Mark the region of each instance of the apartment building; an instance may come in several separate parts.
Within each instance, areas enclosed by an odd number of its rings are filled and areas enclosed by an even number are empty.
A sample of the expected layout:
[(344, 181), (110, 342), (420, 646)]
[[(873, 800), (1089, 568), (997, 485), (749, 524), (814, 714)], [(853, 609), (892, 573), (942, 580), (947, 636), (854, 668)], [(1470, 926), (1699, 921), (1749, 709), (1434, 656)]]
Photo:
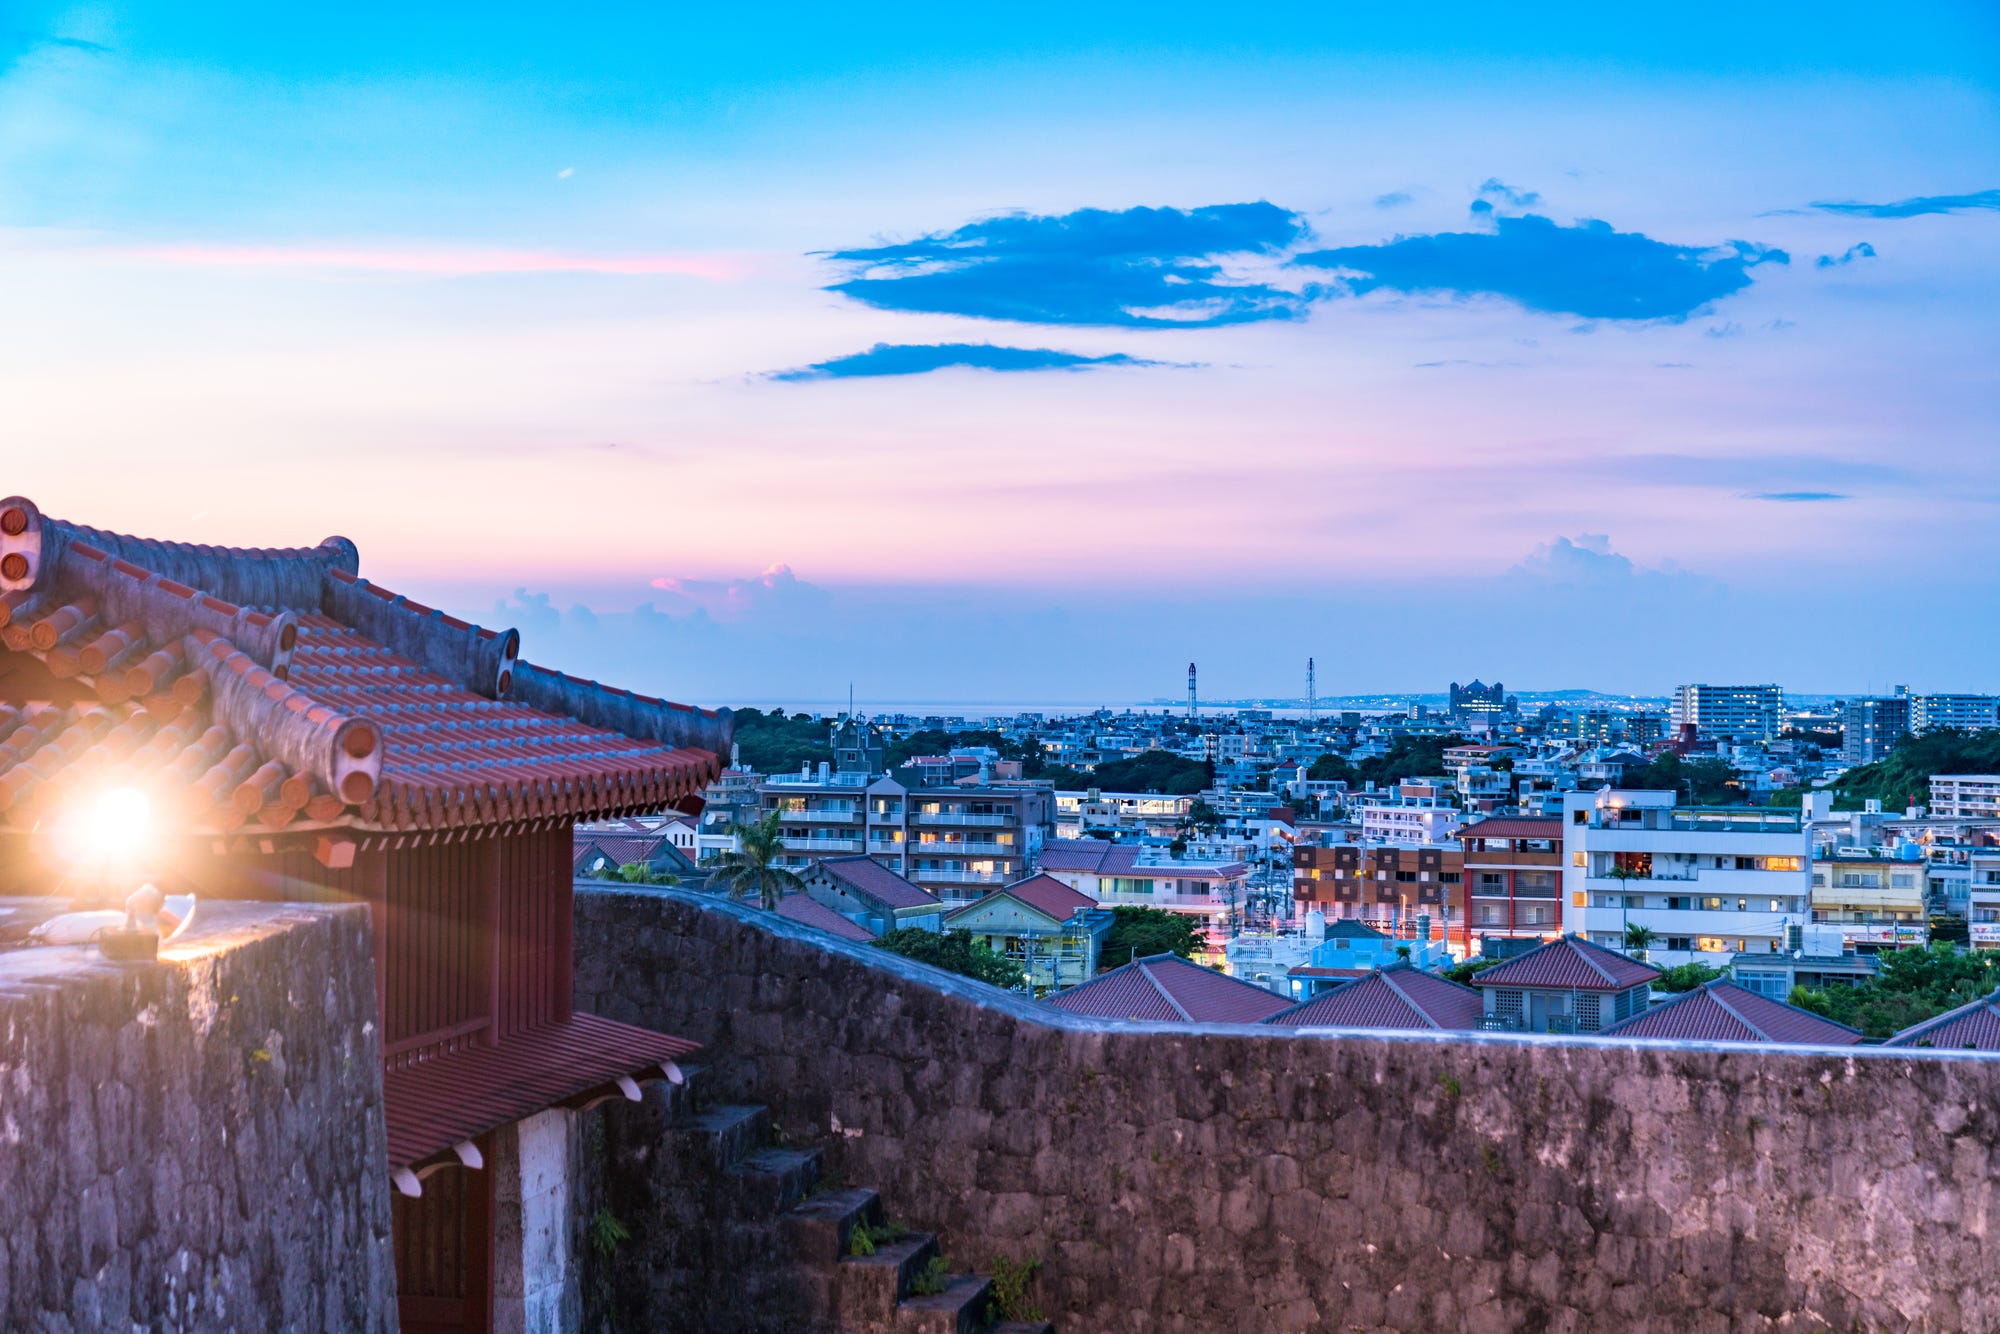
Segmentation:
[(1811, 868), (1812, 922), (1838, 928), (1847, 948), (1862, 954), (1926, 943), (1929, 935), (1926, 902), (1928, 868), (1917, 845), (1909, 843), (1894, 856), (1877, 847), (1821, 848)]
[(1670, 719), (1674, 731), (1693, 725), (1700, 740), (1731, 739), (1773, 740), (1783, 728), (1784, 694), (1780, 686), (1773, 684), (1722, 686), (1696, 683), (1676, 686), (1672, 699)]
[(1355, 799), (1354, 808), (1359, 818), (1362, 842), (1422, 845), (1446, 843), (1454, 840), (1464, 817), (1452, 798), (1451, 790), (1444, 779), (1403, 782), (1388, 792), (1366, 792)]
[(1428, 916), (1431, 924), (1463, 950), (1465, 942), (1466, 896), (1463, 852), (1457, 844), (1345, 844), (1296, 847), (1293, 852), (1293, 896), (1301, 911), (1319, 910), (1329, 919), (1357, 921), (1398, 935), (1418, 916)]
[(1903, 687), (1893, 696), (1855, 698), (1843, 702), (1841, 713), (1843, 734), (1842, 760), (1849, 765), (1872, 763), (1887, 756), (1912, 731), (1912, 700)]
[(1931, 777), (1929, 785), (1929, 814), (1934, 817), (1947, 817), (2000, 819), (2000, 774), (1938, 774)]
[(1587, 747), (1602, 747), (1620, 744), (1642, 748), (1663, 738), (1664, 719), (1659, 713), (1595, 708), (1580, 708), (1567, 711), (1550, 730), (1550, 735), (1558, 735)]
[(1088, 838), (1077, 840), (1050, 840), (1040, 848), (1040, 872), (1088, 896), (1104, 907), (1129, 906), (1152, 907), (1196, 917), (1208, 943), (1199, 957), (1204, 962), (1222, 962), (1245, 900), (1249, 868), (1244, 862), (1174, 857), (1160, 849)]
[(1091, 789), (1084, 791), (1055, 791), (1055, 837), (1069, 839), (1082, 837), (1094, 830), (1140, 837), (1171, 838), (1184, 827), (1194, 796), (1111, 792)]
[(1919, 694), (1911, 696), (1910, 730), (1915, 733), (1946, 729), (1975, 730), (2000, 726), (2000, 696), (1967, 694)]
[(1609, 791), (1567, 794), (1564, 803), (1564, 930), (1610, 948), (1622, 947), (1628, 926), (1646, 926), (1653, 934), (1648, 957), (1663, 966), (1695, 961), (1723, 967), (1740, 954), (1778, 953), (1786, 948), (1787, 927), (1805, 925), (1811, 914), (1810, 843), (1800, 812), (1747, 808), (1699, 808), (1680, 805), (1671, 791)]
[(1562, 892), (1564, 824), (1560, 818), (1495, 817), (1478, 821), (1459, 830), (1464, 883), (1469, 906), (1464, 929), (1464, 945), (1469, 953), (1473, 936), (1484, 940), (1553, 939), (1563, 932)]
[(1968, 927), (1972, 948), (1985, 950), (2000, 949), (2000, 849), (1983, 849), (1973, 853), (1969, 860), (1968, 906)]
[(990, 889), (1025, 878), (1040, 848), (1054, 828), (1054, 798), (1047, 784), (994, 782), (915, 787), (891, 777), (872, 777), (866, 772), (834, 772), (825, 763), (815, 772), (771, 777), (759, 787), (764, 811), (780, 814), (786, 865), (798, 869), (823, 858), (867, 854), (940, 898), (948, 906), (972, 901)]

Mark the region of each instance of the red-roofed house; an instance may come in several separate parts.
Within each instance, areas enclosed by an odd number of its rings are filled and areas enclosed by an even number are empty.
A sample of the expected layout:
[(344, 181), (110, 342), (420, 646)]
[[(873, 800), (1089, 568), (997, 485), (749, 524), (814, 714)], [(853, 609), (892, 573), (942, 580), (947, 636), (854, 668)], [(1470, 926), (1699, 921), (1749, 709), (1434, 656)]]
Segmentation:
[(892, 930), (911, 928), (940, 931), (944, 906), (936, 896), (868, 856), (824, 858), (797, 872), (810, 895), (834, 912), (867, 925), (877, 936)]
[(779, 902), (775, 912), (789, 920), (820, 929), (841, 938), (861, 942), (871, 941), (876, 938), (876, 933), (819, 902), (807, 893), (794, 892), (786, 895)]
[(1596, 1032), (1646, 1009), (1651, 982), (1661, 971), (1625, 955), (1574, 936), (1564, 936), (1472, 976), (1472, 981), (1485, 997), (1483, 1027), (1548, 1032)]
[(1723, 1041), (1845, 1046), (1861, 1042), (1862, 1032), (1791, 1005), (1761, 996), (1726, 979), (1715, 979), (1602, 1030), (1605, 1036), (1700, 1041)]
[[(495, 1251), (495, 1164), (521, 1155), (491, 1151), (493, 1136), (553, 1138), (566, 1111), (668, 1073), (694, 1043), (572, 1011), (573, 826), (578, 820), (634, 815), (697, 800), (730, 748), (730, 718), (568, 677), (520, 660), (517, 631), (480, 629), (362, 580), (355, 545), (339, 537), (308, 548), (238, 550), (135, 538), (47, 518), (28, 499), (0, 499), (0, 892), (55, 891), (32, 832), (117, 792), (144, 798), (155, 834), (142, 871), (153, 883), (215, 897), (360, 901), (372, 908), (388, 1160), (398, 1188), (392, 1214), (405, 1328), (485, 1328), (495, 1318), (493, 1273), (535, 1286), (528, 1246)], [(535, 1230), (523, 1193), (509, 1185), (507, 1236)]]
[(2000, 990), (1902, 1031), (1886, 1041), (1885, 1046), (1992, 1051), (2000, 1051)]
[(1440, 1030), (1471, 1030), (1479, 1028), (1484, 1005), (1479, 992), (1444, 978), (1405, 966), (1391, 966), (1338, 986), (1266, 1020), (1273, 1025)]
[(1093, 899), (1046, 875), (1038, 875), (995, 891), (972, 904), (950, 913), (943, 922), (946, 930), (966, 930), (1000, 954), (1022, 965), (1032, 993), (1037, 995), (1083, 982), (1095, 975), (1102, 941), (1111, 924), (1111, 913), (1099, 908)]
[(1046, 997), (1047, 1004), (1076, 1013), (1143, 1022), (1258, 1023), (1291, 1006), (1289, 1001), (1265, 989), (1226, 976), (1170, 953), (1144, 957), (1102, 974), (1088, 982)]

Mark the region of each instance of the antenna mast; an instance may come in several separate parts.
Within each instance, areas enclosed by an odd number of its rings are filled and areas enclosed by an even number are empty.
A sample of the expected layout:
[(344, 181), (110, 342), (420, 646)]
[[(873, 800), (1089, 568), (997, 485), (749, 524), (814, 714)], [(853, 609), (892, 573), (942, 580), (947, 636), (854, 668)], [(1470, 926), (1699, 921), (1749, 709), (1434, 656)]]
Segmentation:
[(1315, 660), (1309, 656), (1308, 663), (1307, 698), (1309, 728), (1316, 726), (1317, 711), (1316, 702), (1316, 685)]

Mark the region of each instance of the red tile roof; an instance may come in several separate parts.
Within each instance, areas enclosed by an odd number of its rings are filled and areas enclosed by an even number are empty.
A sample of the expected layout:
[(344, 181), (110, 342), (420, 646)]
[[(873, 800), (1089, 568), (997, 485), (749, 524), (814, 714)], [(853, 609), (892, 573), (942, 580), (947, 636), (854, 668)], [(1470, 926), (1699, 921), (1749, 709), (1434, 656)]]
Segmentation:
[(411, 1166), (450, 1150), (453, 1145), (612, 1083), (620, 1076), (655, 1077), (662, 1062), (681, 1060), (698, 1049), (699, 1044), (586, 1014), (576, 1014), (567, 1020), (530, 1029), (491, 1045), (476, 1046), (385, 1073), (383, 1086), (391, 1169)]
[(1659, 977), (1660, 970), (1575, 936), (1566, 936), (1534, 948), (1506, 962), (1474, 974), (1473, 983), (1480, 987), (1496, 986), (1616, 992)]
[(1167, 953), (1139, 959), (1046, 998), (1046, 1003), (1069, 1011), (1108, 1018), (1171, 1022), (1256, 1023), (1292, 1005), (1286, 998)]
[(1309, 965), (1296, 965), (1287, 970), (1288, 977), (1295, 977), (1325, 979), (1353, 979), (1367, 976), (1376, 970), (1369, 968), (1338, 968)]
[(1462, 839), (1472, 839), (1489, 837), (1563, 840), (1564, 832), (1561, 819), (1523, 817), (1493, 817), (1460, 827), (1456, 836)]
[(949, 915), (954, 917), (982, 906), (1001, 896), (1009, 897), (1058, 923), (1065, 922), (1076, 913), (1097, 908), (1097, 901), (1043, 873), (996, 890)]
[(776, 909), (778, 915), (802, 924), (819, 928), (842, 938), (864, 942), (875, 939), (875, 933), (815, 900), (807, 893), (790, 893), (781, 899)]
[(893, 909), (933, 907), (941, 906), (940, 899), (867, 855), (821, 859), (816, 866), (855, 892), (872, 897)]
[(1413, 968), (1399, 967), (1373, 972), (1267, 1019), (1273, 1025), (1452, 1030), (1476, 1029), (1483, 1009), (1483, 997), (1475, 990)]
[(1862, 1040), (1861, 1032), (1804, 1010), (1761, 996), (1725, 979), (1715, 979), (1603, 1030), (1602, 1035), (1638, 1038), (1785, 1043), (1816, 1045), (1852, 1045)]
[(1078, 871), (1090, 874), (1190, 879), (1231, 879), (1247, 874), (1247, 864), (1242, 862), (1159, 866), (1139, 863), (1143, 849), (1137, 845), (1113, 843), (1098, 839), (1086, 838), (1071, 840), (1049, 840), (1041, 847), (1040, 864), (1044, 871)]
[(1885, 1042), (1884, 1046), (1991, 1051), (2000, 1051), (2000, 991), (1991, 994), (1899, 1032)]
[(114, 773), (121, 785), (142, 785), (186, 829), (223, 833), (347, 826), (362, 830), (437, 829), (642, 811), (697, 796), (728, 750), (730, 718), (583, 682), (519, 661), (517, 632), (482, 630), (360, 580), (354, 545), (336, 537), (315, 548), (238, 550), (133, 538), (48, 519), (28, 500), (0, 499), (0, 683), (0, 784), (0, 824), (33, 825), (51, 804)]
[(1044, 870), (1075, 870), (1095, 873), (1102, 864), (1108, 851), (1115, 845), (1101, 839), (1077, 839), (1073, 840), (1047, 840), (1042, 847), (1040, 863)]

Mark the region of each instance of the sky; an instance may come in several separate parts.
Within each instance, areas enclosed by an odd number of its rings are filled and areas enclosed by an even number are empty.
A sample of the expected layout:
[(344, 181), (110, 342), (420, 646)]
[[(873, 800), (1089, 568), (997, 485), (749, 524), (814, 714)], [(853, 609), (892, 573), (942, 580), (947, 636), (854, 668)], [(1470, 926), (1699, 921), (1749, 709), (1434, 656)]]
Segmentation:
[(355, 539), (369, 578), (487, 625), (520, 627), (529, 659), (704, 705), (826, 699), (1116, 701), (1177, 696), (1193, 659), (1210, 698), (1302, 694), (1309, 655), (1323, 694), (1439, 690), (1450, 679), (1655, 694), (1682, 680), (1777, 681), (1802, 691), (2000, 689), (1993, 609), (2000, 597), (2000, 9), (1990, 4), (1268, 6), (1223, 20), (1211, 6), (722, 6), (60, 4), (0, 0), (0, 481), (56, 516), (145, 535), (258, 546)]

